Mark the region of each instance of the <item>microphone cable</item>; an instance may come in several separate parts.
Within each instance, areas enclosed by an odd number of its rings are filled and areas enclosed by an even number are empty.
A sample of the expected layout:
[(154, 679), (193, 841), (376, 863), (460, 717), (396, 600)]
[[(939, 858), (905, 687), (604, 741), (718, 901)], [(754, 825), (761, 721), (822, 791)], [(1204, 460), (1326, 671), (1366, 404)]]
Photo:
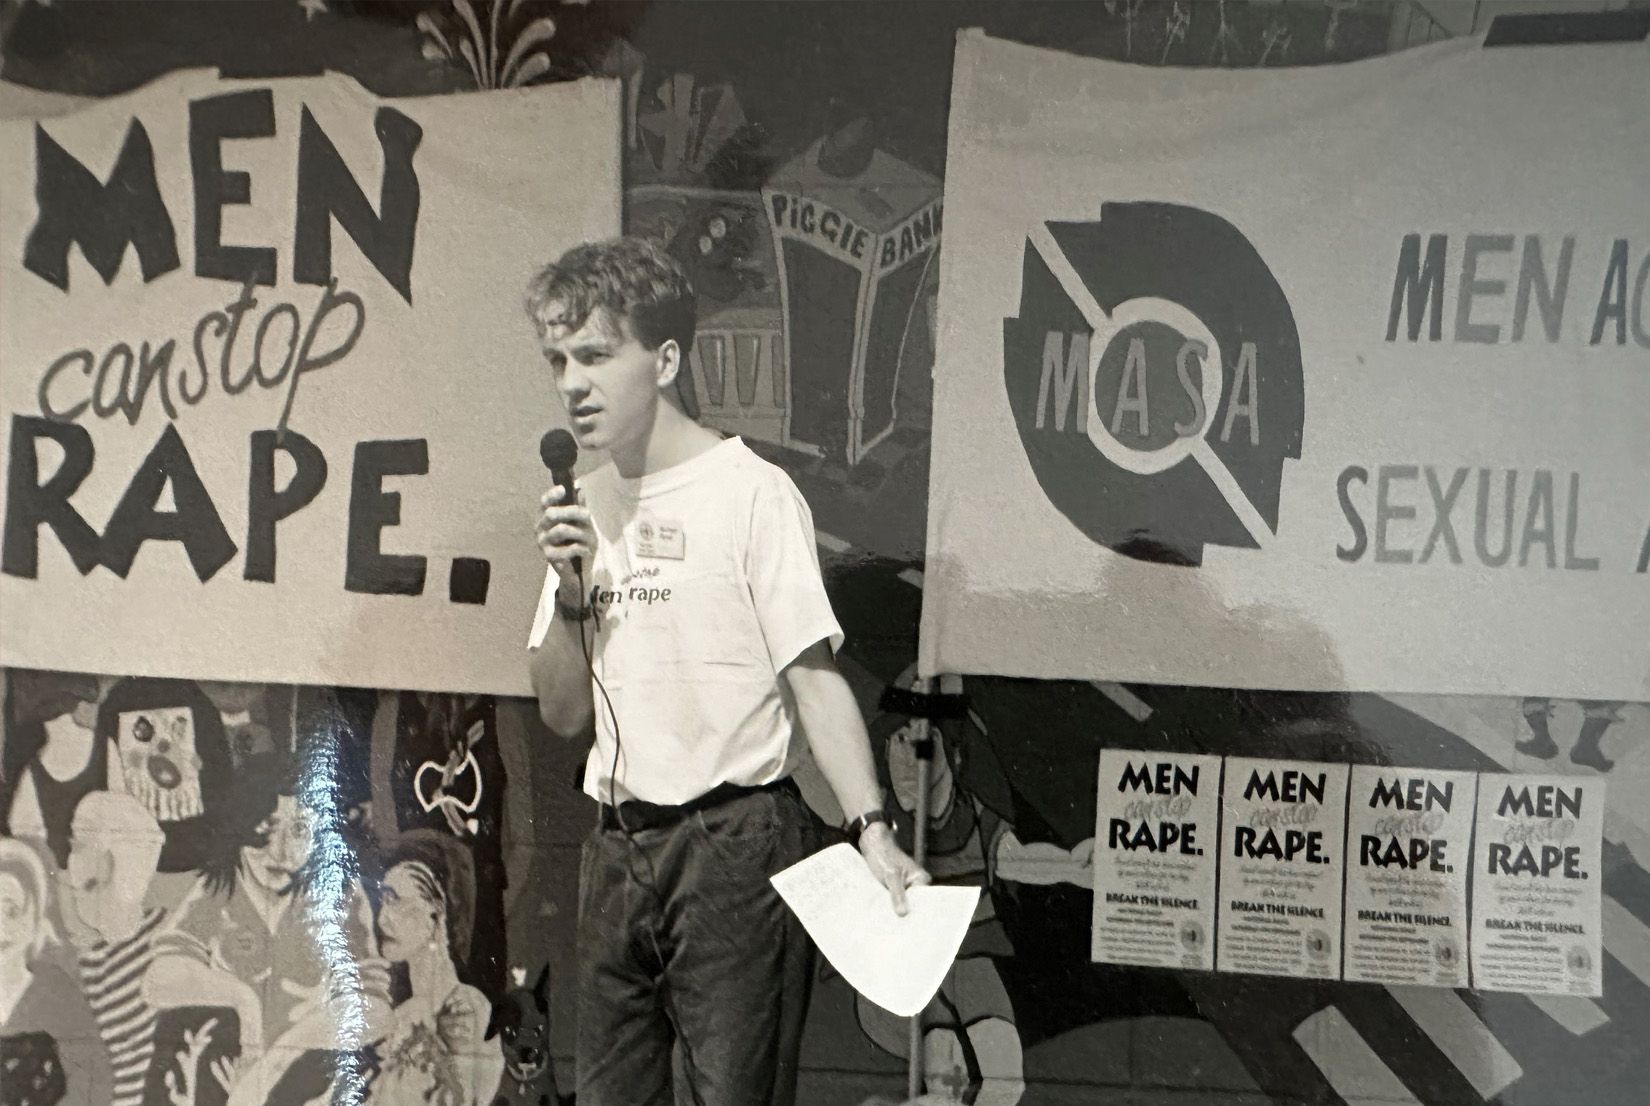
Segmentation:
[[(609, 694), (595, 668), (591, 647), (581, 624), (577, 631), (588, 672), (594, 685), (600, 692), (613, 733), (615, 745), (608, 783), (608, 801), (630, 848), (630, 857), (627, 862), (627, 874), (644, 884), (657, 905), (661, 921), (667, 912), (663, 896), (658, 887), (658, 874), (651, 857), (637, 843), (616, 797), (617, 773), (622, 751), (622, 737), (616, 713)], [(694, 1065), (689, 1042), (667, 1007), (665, 1013), (671, 1022), (682, 1051), (683, 1071), (693, 1106), (705, 1106), (694, 1080)], [(647, 928), (649, 939), (662, 974), (665, 963), (656, 928), (650, 924)], [(591, 638), (601, 629), (601, 615), (593, 598), (590, 604)], [(576, 558), (575, 566), (581, 598), (587, 594), (581, 558)], [(643, 879), (633, 866), (634, 857), (639, 855), (647, 867), (649, 878)]]

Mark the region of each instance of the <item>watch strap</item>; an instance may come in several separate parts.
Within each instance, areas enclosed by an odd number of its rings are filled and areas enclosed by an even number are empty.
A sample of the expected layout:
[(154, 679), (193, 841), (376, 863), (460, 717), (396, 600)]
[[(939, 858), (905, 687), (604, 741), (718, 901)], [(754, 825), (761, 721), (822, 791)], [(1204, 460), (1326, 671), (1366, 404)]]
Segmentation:
[(849, 823), (847, 830), (849, 841), (857, 847), (862, 834), (874, 824), (892, 825), (890, 820), (885, 812), (879, 808), (862, 814)]

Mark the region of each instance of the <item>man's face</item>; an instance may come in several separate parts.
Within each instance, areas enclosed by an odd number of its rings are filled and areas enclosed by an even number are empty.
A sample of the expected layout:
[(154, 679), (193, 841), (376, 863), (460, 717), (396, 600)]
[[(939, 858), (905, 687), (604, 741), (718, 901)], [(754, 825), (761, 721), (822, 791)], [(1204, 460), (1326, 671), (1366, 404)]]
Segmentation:
[[(660, 402), (659, 353), (640, 344), (628, 321), (615, 318), (607, 310), (598, 308), (576, 329), (555, 323), (541, 326), (541, 346), (582, 448), (604, 450), (620, 449), (645, 440)], [(554, 304), (547, 314), (553, 319), (558, 312)]]

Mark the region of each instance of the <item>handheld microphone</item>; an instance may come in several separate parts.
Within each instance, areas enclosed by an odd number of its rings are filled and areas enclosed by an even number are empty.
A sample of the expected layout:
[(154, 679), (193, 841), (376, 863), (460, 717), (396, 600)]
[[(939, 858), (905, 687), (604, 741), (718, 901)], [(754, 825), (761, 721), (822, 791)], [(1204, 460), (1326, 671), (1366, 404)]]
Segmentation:
[[(541, 439), (539, 447), (541, 461), (549, 471), (554, 482), (564, 490), (559, 505), (564, 506), (577, 503), (577, 493), (574, 486), (573, 470), (578, 454), (578, 445), (573, 435), (566, 429), (557, 428), (546, 432)], [(573, 564), (575, 573), (582, 575), (582, 557), (574, 557)]]

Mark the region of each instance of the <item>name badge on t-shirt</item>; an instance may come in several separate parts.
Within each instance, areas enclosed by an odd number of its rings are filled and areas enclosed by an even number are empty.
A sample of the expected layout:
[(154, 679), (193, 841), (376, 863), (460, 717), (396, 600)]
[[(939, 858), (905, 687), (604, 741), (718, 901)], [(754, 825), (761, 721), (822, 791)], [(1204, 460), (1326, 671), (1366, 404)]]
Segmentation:
[(637, 523), (635, 533), (637, 555), (643, 558), (681, 560), (685, 559), (685, 535), (680, 523), (675, 520), (659, 518), (654, 516), (644, 516)]

